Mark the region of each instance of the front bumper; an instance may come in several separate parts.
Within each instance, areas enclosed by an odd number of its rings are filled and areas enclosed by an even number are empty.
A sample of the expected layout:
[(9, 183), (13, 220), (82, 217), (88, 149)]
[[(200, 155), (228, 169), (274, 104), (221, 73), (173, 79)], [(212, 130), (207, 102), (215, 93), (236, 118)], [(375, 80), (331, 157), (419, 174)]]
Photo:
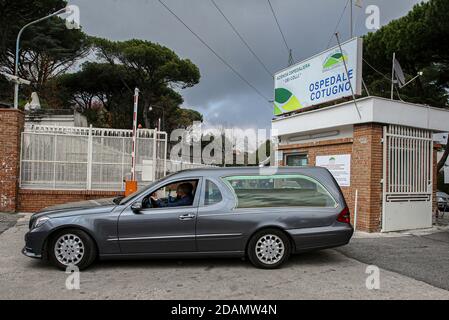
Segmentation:
[(25, 245), (21, 252), (28, 257), (41, 259), (43, 256), (45, 244), (45, 240), (46, 240), (49, 234), (49, 230), (50, 230), (46, 224), (38, 228), (33, 229), (26, 233), (24, 239), (25, 241)]
[(42, 259), (42, 254), (37, 254), (32, 251), (32, 249), (25, 246), (22, 250), (22, 254), (24, 254), (26, 256), (31, 258)]

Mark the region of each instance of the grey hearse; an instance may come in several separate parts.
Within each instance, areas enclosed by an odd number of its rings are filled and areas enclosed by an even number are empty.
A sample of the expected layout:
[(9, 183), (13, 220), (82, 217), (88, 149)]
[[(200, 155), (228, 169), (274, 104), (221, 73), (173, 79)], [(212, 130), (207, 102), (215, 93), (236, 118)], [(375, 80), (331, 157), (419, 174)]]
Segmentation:
[(345, 245), (349, 242), (353, 232), (348, 208), (338, 184), (327, 169), (314, 167), (288, 167), (274, 168), (243, 167), (239, 168), (206, 168), (182, 171), (159, 180), (127, 197), (72, 203), (47, 208), (31, 217), (23, 251), (26, 256), (47, 259), (62, 269), (72, 264), (82, 269), (87, 267), (96, 259), (170, 257), (184, 258), (191, 257), (247, 257), (255, 266), (263, 268), (276, 268), (285, 262), (291, 254)]

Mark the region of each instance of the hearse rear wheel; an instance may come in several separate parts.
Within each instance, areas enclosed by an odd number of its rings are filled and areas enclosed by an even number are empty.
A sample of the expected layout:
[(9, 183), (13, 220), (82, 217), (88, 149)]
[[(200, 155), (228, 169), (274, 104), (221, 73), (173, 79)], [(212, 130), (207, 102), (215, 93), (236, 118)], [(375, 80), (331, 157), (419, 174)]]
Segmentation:
[(288, 260), (291, 252), (291, 247), (289, 239), (285, 233), (276, 229), (265, 229), (256, 233), (251, 239), (248, 246), (248, 250), (247, 254), (252, 264), (258, 268), (269, 269), (274, 269), (279, 267)]

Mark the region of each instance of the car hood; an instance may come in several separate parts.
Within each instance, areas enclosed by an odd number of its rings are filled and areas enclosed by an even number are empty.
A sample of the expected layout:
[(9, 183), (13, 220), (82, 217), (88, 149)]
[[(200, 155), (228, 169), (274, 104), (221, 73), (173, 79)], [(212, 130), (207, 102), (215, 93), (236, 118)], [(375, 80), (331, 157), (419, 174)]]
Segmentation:
[(36, 213), (32, 217), (32, 219), (37, 218), (41, 216), (47, 216), (54, 217), (83, 214), (87, 214), (102, 213), (111, 211), (118, 205), (112, 200), (115, 198), (102, 198), (104, 199), (99, 199), (68, 203), (59, 205), (51, 206), (44, 209)]
[(57, 205), (48, 207), (43, 210), (48, 211), (55, 211), (59, 210), (76, 209), (83, 209), (104, 206), (117, 205), (113, 202), (114, 198), (104, 198), (102, 199), (88, 200), (84, 201), (74, 202)]

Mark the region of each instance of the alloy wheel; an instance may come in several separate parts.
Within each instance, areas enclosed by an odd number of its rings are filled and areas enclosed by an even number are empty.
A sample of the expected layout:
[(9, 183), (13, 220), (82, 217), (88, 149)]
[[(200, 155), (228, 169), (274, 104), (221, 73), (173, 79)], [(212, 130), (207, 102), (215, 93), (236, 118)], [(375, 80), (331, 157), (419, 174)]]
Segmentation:
[(85, 247), (83, 241), (77, 235), (71, 234), (65, 234), (60, 237), (57, 240), (54, 247), (54, 253), (57, 260), (62, 264), (67, 266), (70, 265), (75, 265), (81, 261), (84, 255), (85, 251)]
[(285, 247), (283, 242), (281, 238), (276, 235), (272, 234), (266, 234), (259, 238), (256, 244), (255, 248), (255, 252), (257, 257), (262, 263), (269, 264), (275, 264), (281, 260), (285, 253)]

